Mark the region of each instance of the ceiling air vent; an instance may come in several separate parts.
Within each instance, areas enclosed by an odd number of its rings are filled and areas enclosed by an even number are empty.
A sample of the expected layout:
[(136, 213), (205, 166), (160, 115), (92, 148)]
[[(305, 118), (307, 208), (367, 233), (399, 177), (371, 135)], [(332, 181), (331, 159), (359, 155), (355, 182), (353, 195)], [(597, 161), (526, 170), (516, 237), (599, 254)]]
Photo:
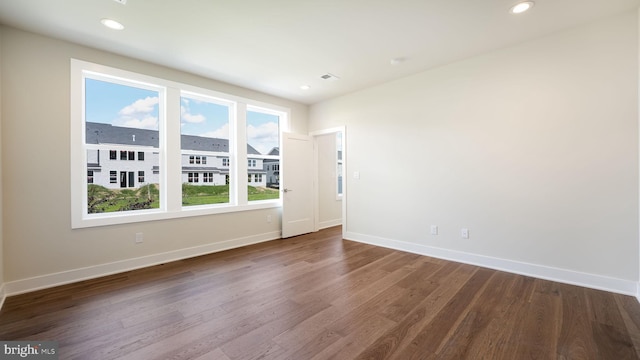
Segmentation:
[(325, 80), (336, 81), (334, 80), (339, 80), (340, 78), (332, 74), (328, 73), (325, 74), (321, 76), (320, 77)]

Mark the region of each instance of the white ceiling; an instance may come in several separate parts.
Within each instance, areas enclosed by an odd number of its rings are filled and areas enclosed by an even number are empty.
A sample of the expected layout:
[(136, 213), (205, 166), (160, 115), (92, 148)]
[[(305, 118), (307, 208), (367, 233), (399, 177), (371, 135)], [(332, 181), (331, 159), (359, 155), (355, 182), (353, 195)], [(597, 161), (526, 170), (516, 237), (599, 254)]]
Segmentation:
[[(311, 104), (458, 60), (549, 34), (603, 17), (637, 8), (640, 0), (537, 0), (533, 9), (524, 14), (513, 15), (507, 10), (519, 0), (129, 0), (124, 5), (113, 0), (0, 0), (0, 23), (163, 65), (304, 103)], [(105, 28), (99, 21), (103, 18), (112, 18), (124, 24), (125, 30), (116, 31)], [(328, 72), (341, 78), (337, 81), (322, 80), (320, 76)], [(390, 59), (401, 57), (408, 59), (398, 65), (390, 65)], [(299, 89), (304, 84), (312, 86), (308, 91)]]

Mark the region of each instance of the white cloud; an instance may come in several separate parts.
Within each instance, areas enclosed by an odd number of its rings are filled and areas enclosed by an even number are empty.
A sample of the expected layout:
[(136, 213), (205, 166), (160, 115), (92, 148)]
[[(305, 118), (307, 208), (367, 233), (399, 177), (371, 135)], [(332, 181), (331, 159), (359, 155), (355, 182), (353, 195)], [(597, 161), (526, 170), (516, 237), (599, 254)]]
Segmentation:
[(185, 106), (181, 106), (181, 118), (183, 122), (192, 123), (202, 123), (206, 121), (206, 117), (204, 115), (200, 114), (191, 114), (189, 109)]
[(279, 146), (279, 131), (278, 124), (273, 122), (269, 122), (256, 127), (252, 125), (247, 125), (247, 135), (248, 143), (258, 150), (260, 153), (265, 154), (269, 152), (273, 148)]
[(158, 97), (145, 97), (147, 98), (137, 100), (133, 103), (121, 109), (119, 112), (120, 117), (113, 121), (113, 125), (127, 127), (145, 129), (158, 130), (158, 120), (157, 116), (154, 116), (159, 102)]
[(125, 107), (119, 111), (119, 114), (123, 116), (135, 116), (141, 114), (146, 114), (151, 113), (155, 110), (155, 106), (159, 103), (158, 97), (146, 97), (145, 99), (141, 99), (137, 100), (132, 104)]
[(114, 125), (119, 126), (135, 128), (157, 130), (158, 128), (158, 118), (153, 116), (148, 116), (143, 118), (131, 118), (133, 117), (126, 118), (122, 118), (115, 122)]
[(217, 129), (214, 131), (207, 132), (197, 135), (199, 136), (212, 138), (216, 138), (229, 139), (229, 127), (228, 123), (224, 124), (221, 128)]

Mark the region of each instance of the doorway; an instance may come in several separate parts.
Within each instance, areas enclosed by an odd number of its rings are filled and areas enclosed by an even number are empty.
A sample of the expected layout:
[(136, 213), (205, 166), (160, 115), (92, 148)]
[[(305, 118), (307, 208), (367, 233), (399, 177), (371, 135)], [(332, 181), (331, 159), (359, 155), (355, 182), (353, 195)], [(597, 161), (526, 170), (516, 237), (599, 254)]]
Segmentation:
[(316, 185), (315, 194), (315, 231), (334, 226), (343, 225), (343, 234), (346, 228), (346, 176), (346, 164), (345, 127), (339, 127), (319, 131), (311, 132), (314, 142), (315, 181)]

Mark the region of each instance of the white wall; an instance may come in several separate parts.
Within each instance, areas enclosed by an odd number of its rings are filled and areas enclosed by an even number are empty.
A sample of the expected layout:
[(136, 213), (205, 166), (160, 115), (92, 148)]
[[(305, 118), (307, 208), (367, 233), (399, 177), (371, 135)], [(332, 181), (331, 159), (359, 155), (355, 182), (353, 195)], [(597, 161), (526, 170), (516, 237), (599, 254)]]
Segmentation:
[[(505, 49), (482, 55), (312, 106), (310, 110), (310, 131), (346, 125), (349, 173), (345, 175), (348, 193), (346, 230), (349, 238), (543, 277), (634, 294), (638, 275), (638, 24), (636, 12), (630, 12)], [(460, 239), (460, 228), (469, 227), (470, 240)], [(439, 236), (428, 235), (430, 224), (439, 225)], [(360, 171), (360, 180), (353, 179), (353, 171)]]
[[(291, 109), (291, 132), (307, 133), (307, 106), (178, 71), (10, 28), (3, 28), (1, 67), (2, 71), (2, 144), (4, 184), (4, 272), (8, 293), (14, 293), (86, 277), (91, 277), (164, 260), (277, 237), (280, 231), (278, 208), (244, 212), (122, 225), (71, 230), (70, 177), (70, 58), (92, 62), (266, 102)], [(145, 241), (139, 245), (134, 245), (135, 232), (143, 232)], [(266, 215), (271, 215), (275, 221), (267, 224)]]
[(320, 229), (342, 224), (342, 201), (337, 199), (336, 158), (336, 133), (329, 133), (331, 134), (320, 135), (316, 137), (316, 142), (318, 158), (318, 206), (319, 212), (318, 216), (319, 222), (318, 224)]

